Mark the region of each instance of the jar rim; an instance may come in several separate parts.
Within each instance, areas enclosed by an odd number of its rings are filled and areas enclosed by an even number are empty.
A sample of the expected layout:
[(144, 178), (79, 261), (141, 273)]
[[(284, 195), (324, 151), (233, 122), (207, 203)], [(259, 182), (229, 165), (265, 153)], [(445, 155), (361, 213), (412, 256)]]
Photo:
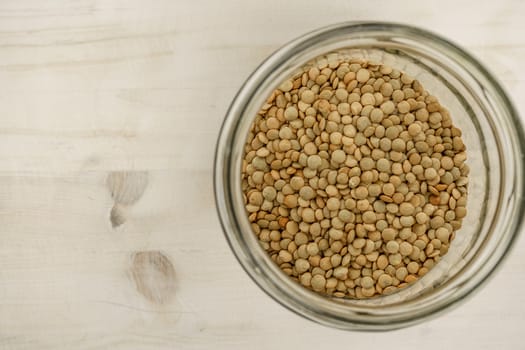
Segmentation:
[[(380, 22), (344, 22), (315, 30), (286, 44), (264, 61), (243, 84), (230, 106), (220, 131), (216, 148), (214, 170), (214, 186), (216, 205), (223, 231), (232, 251), (243, 268), (259, 287), (283, 306), (307, 318), (332, 327), (356, 330), (380, 330), (393, 329), (411, 325), (438, 314), (463, 300), (486, 282), (507, 255), (523, 224), (525, 190), (522, 182), (524, 171), (525, 139), (522, 124), (517, 112), (501, 86), (482, 64), (461, 48), (447, 40), (431, 32), (403, 24)], [(492, 107), (496, 109), (507, 133), (514, 153), (513, 183), (509, 184), (509, 195), (506, 199), (511, 210), (505, 221), (496, 246), (492, 248), (492, 253), (484, 264), (439, 292), (431, 303), (421, 304), (416, 303), (408, 310), (388, 306), (372, 317), (369, 311), (340, 303), (307, 290), (273, 266), (251, 254), (238, 220), (247, 220), (245, 213), (240, 217), (236, 214), (234, 192), (240, 192), (232, 181), (236, 167), (233, 157), (239, 124), (242, 120), (248, 105), (255, 104), (254, 98), (266, 83), (272, 80), (279, 68), (286, 67), (291, 58), (307, 51), (313, 44), (329, 40), (335, 40), (343, 34), (351, 34), (364, 40), (369, 36), (391, 36), (416, 42), (430, 50), (445, 52), (447, 56), (459, 63), (463, 70), (476, 79), (484, 88), (483, 92), (492, 98)], [(308, 298), (316, 301), (314, 305), (307, 305), (299, 298)], [(289, 288), (293, 288), (295, 296), (291, 298)], [(336, 307), (346, 310), (341, 312)]]

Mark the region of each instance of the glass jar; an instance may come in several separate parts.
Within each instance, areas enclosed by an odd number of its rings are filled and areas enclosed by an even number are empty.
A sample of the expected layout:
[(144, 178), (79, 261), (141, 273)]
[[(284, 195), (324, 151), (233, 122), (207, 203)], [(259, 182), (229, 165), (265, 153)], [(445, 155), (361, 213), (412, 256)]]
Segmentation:
[[(230, 246), (241, 264), (254, 281), (270, 296), (287, 308), (307, 318), (332, 327), (350, 330), (388, 330), (416, 324), (459, 303), (481, 286), (500, 264), (507, 254), (520, 230), (524, 214), (523, 158), (525, 145), (523, 130), (518, 114), (498, 82), (480, 63), (459, 47), (436, 35), (417, 28), (397, 24), (379, 23), (343, 23), (318, 30), (290, 42), (263, 62), (243, 85), (228, 110), (217, 144), (214, 173), (216, 202), (223, 229)], [(468, 213), (447, 254), (424, 276), (406, 288), (390, 295), (361, 300), (329, 298), (308, 290), (282, 272), (260, 245), (250, 226), (244, 206), (241, 188), (241, 163), (244, 143), (254, 117), (272, 91), (301, 68), (316, 58), (327, 53), (335, 53), (385, 64), (407, 73), (416, 79), (448, 109), (455, 125), (463, 131), (463, 140), (467, 147), (467, 162), (471, 169), (467, 209)]]

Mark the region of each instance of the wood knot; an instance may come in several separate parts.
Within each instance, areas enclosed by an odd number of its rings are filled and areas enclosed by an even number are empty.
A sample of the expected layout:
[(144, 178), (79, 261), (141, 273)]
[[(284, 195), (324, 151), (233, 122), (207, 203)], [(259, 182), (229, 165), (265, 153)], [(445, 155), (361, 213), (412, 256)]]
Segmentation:
[(174, 294), (175, 290), (175, 270), (169, 258), (159, 251), (143, 251), (132, 254), (131, 272), (137, 291), (150, 301), (157, 304), (164, 304), (170, 301)]
[(141, 171), (121, 171), (119, 172), (113, 172), (109, 173), (106, 182), (107, 187), (114, 201), (114, 205), (110, 213), (110, 222), (113, 228), (115, 228), (125, 223), (126, 219), (126, 208), (137, 202), (142, 196), (148, 184), (148, 173)]

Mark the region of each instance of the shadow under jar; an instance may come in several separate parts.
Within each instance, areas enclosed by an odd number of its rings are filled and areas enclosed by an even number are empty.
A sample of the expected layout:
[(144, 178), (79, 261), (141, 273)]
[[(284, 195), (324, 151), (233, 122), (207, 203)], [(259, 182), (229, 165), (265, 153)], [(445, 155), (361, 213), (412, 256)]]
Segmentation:
[[(287, 44), (262, 63), (245, 83), (231, 105), (222, 127), (216, 149), (214, 181), (217, 207), (225, 235), (235, 255), (248, 274), (270, 296), (289, 309), (307, 318), (328, 326), (350, 330), (390, 330), (416, 324), (447, 309), (461, 301), (484, 283), (507, 254), (521, 227), (523, 215), (523, 156), (525, 152), (523, 129), (516, 111), (498, 83), (478, 61), (457, 46), (434, 34), (409, 26), (385, 23), (343, 23), (315, 31)], [(467, 148), (467, 163), (471, 169), (468, 188), (467, 215), (448, 252), (428, 273), (407, 287), (395, 293), (367, 299), (342, 299), (323, 296), (304, 287), (282, 272), (260, 245), (249, 224), (241, 188), (241, 165), (246, 138), (256, 114), (275, 88), (318, 56), (334, 53), (386, 65), (404, 72), (418, 80), (450, 113), (453, 122), (463, 133), (463, 140)]]

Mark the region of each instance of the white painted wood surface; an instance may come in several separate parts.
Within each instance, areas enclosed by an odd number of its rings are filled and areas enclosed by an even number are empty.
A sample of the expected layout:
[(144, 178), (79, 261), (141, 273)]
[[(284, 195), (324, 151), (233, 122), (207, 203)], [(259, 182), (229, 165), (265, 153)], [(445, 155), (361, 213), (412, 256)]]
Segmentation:
[[(509, 259), (489, 285), (459, 308), (421, 326), (383, 334), (351, 333), (328, 329), (305, 320), (279, 306), (256, 287), (239, 266), (224, 240), (215, 211), (212, 187), (212, 165), (214, 145), (225, 110), (244, 79), (267, 55), (290, 39), (317, 27), (346, 20), (385, 20), (409, 23), (436, 31), (469, 49), (499, 77), (521, 110), (525, 109), (525, 20), (525, 3), (519, 0), (479, 1), (295, 1), (63, 0), (4, 0), (0, 1), (0, 301), (0, 349), (306, 349), (310, 348), (503, 349), (525, 349), (522, 333), (525, 326), (525, 240), (521, 238)], [(114, 200), (105, 180), (112, 171), (118, 177), (124, 173), (133, 181), (142, 181), (142, 191), (121, 187)], [(123, 224), (112, 227), (110, 213), (115, 204)]]

